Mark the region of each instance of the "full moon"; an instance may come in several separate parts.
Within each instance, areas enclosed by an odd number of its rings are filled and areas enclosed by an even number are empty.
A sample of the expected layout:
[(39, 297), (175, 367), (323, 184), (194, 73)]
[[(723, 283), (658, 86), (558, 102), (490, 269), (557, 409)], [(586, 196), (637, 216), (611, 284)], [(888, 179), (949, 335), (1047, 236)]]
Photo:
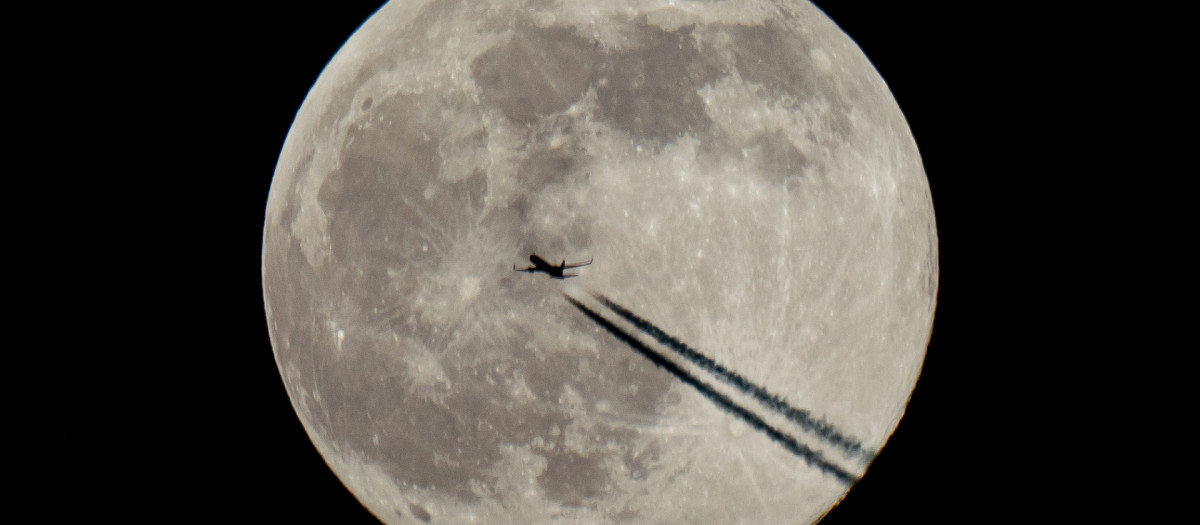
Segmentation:
[(929, 189), (914, 139), (886, 85), (855, 43), (817, 8), (799, 0), (408, 0), (388, 3), (361, 26), (326, 67), (297, 114), (275, 169), (264, 226), (263, 281), (266, 311), (275, 357), (293, 406), (317, 449), (349, 490), (380, 520), (392, 523), (805, 523), (817, 521), (862, 477), (902, 416), (925, 356), (937, 294), (937, 238)]

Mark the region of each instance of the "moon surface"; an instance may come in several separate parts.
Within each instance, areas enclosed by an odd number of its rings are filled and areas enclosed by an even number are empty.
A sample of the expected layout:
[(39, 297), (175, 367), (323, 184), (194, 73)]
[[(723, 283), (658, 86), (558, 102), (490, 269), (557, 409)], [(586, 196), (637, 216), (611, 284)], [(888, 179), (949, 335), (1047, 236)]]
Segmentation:
[[(364, 23), (327, 66), (301, 107), (280, 155), (268, 201), (263, 253), (264, 297), (275, 357), (295, 409), (315, 446), (350, 491), (380, 520), (391, 523), (802, 523), (818, 521), (861, 477), (898, 422), (920, 371), (932, 324), (937, 288), (937, 239), (929, 190), (915, 142), (888, 88), (856, 45), (816, 7), (800, 1), (415, 0), (390, 2)], [(520, 272), (534, 252), (552, 263), (595, 260), (566, 281)]]

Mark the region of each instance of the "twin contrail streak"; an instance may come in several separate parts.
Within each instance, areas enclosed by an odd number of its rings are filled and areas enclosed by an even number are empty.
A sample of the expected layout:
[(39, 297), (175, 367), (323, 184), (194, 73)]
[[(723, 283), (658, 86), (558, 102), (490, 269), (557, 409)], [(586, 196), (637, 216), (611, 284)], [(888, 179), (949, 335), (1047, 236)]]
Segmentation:
[(858, 454), (869, 460), (874, 454), (863, 449), (860, 441), (842, 434), (830, 424), (813, 418), (808, 411), (793, 407), (784, 399), (771, 393), (764, 388), (751, 382), (736, 372), (732, 371), (663, 331), (648, 321), (637, 316), (630, 311), (601, 294), (592, 292), (593, 296), (611, 310), (657, 341), (716, 377), (723, 382), (733, 386), (756, 400), (765, 407), (781, 415), (851, 455)]
[(740, 418), (750, 426), (763, 433), (795, 455), (805, 460), (808, 464), (834, 476), (843, 483), (849, 485), (856, 481), (855, 477), (841, 468), (827, 461), (818, 453), (798, 442), (795, 438), (776, 429), (752, 412), (736, 403), (661, 354), (650, 348), (634, 337), (583, 304), (564, 294), (565, 298), (575, 307), (615, 337), (659, 367), (670, 373), (699, 392), (719, 407)]

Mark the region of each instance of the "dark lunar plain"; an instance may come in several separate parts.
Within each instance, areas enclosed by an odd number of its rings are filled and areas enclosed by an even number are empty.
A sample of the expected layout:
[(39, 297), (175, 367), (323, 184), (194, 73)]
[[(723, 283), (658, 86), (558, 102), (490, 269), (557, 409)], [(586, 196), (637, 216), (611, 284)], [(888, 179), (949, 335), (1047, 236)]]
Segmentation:
[[(1007, 44), (1022, 38), (1022, 26), (1011, 24), (1018, 15), (965, 5), (948, 10), (921, 3), (877, 3), (815, 1), (859, 45), (887, 83), (906, 118), (920, 150), (933, 197), (939, 238), (940, 286), (932, 336), (923, 370), (904, 418), (862, 480), (820, 523), (943, 522), (1000, 521), (1041, 516), (1057, 480), (1042, 461), (1025, 453), (1030, 443), (1047, 439), (1022, 407), (1031, 384), (1015, 375), (1027, 371), (1032, 350), (1014, 343), (1029, 324), (1039, 323), (1012, 306), (1040, 299), (1004, 271), (1034, 264), (1012, 225), (1023, 222), (1020, 205), (1003, 202), (992, 193), (1009, 184), (1030, 184), (1019, 177), (1032, 161), (1022, 157), (1020, 132), (1039, 125), (1012, 111), (1037, 83), (1023, 67), (1024, 46)], [(253, 522), (296, 523), (378, 523), (325, 465), (294, 412), (275, 363), (268, 335), (262, 297), (262, 227), (269, 187), (283, 142), (299, 106), (326, 63), (358, 26), (378, 8), (379, 2), (341, 1), (320, 9), (299, 8), (284, 2), (200, 17), (213, 23), (203, 34), (213, 42), (194, 74), (211, 75), (216, 99), (228, 103), (203, 155), (215, 156), (226, 172), (210, 174), (208, 184), (221, 185), (221, 201), (207, 212), (219, 215), (213, 227), (221, 229), (223, 246), (203, 246), (207, 267), (218, 274), (229, 293), (210, 314), (207, 337), (224, 345), (198, 355), (187, 375), (204, 374), (203, 413), (196, 415), (189, 443), (162, 460), (180, 464), (145, 483), (180, 486), (176, 510), (156, 513), (159, 517), (211, 517)], [(153, 499), (141, 487), (128, 490), (126, 500)]]

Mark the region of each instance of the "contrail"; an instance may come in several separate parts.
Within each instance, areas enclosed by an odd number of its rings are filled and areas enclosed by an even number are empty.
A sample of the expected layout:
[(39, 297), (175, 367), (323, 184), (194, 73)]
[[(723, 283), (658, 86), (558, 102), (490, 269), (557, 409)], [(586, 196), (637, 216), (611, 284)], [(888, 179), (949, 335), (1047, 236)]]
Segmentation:
[(667, 371), (683, 382), (695, 389), (719, 407), (740, 418), (750, 426), (763, 433), (795, 455), (805, 460), (808, 464), (834, 476), (843, 483), (848, 485), (858, 481), (853, 475), (826, 460), (818, 453), (797, 441), (794, 437), (777, 430), (752, 412), (736, 403), (659, 353), (650, 348), (597, 313), (564, 293), (565, 298), (579, 310), (614, 336), (659, 367)]
[(634, 325), (640, 330), (724, 382), (733, 386), (755, 399), (765, 407), (784, 416), (789, 420), (812, 432), (851, 455), (859, 454), (869, 461), (874, 454), (863, 449), (861, 442), (851, 437), (843, 435), (833, 426), (825, 421), (814, 419), (807, 410), (792, 407), (787, 401), (748, 380), (736, 372), (730, 370), (679, 340), (666, 333), (650, 322), (637, 316), (630, 311), (601, 294), (592, 292), (593, 296), (611, 310)]

